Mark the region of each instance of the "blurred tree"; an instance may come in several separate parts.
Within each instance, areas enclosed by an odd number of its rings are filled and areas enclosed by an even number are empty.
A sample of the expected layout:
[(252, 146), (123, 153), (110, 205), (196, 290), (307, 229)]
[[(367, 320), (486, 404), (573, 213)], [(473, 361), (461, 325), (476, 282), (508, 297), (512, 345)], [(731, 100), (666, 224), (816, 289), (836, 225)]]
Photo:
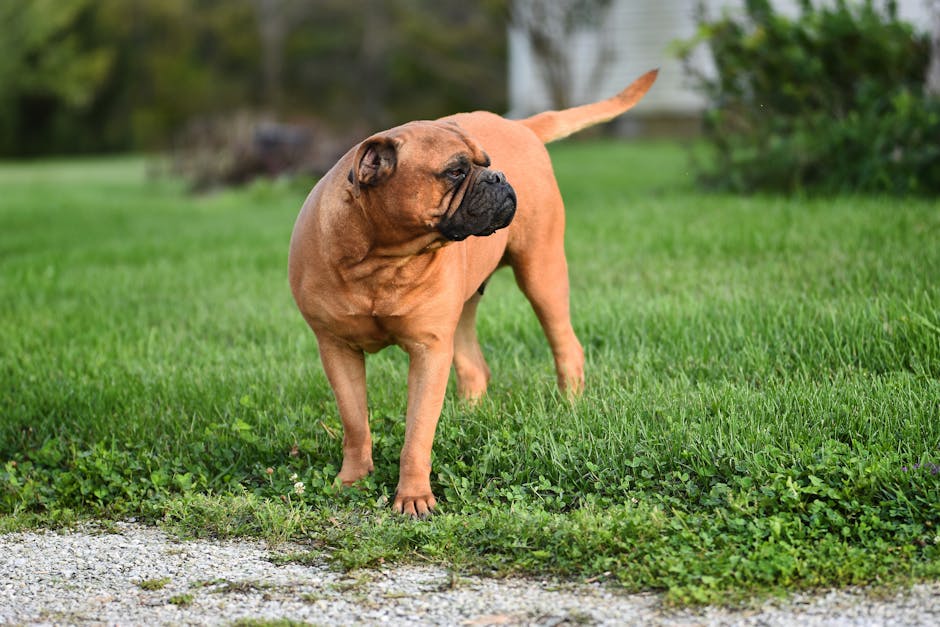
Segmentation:
[(163, 147), (189, 120), (239, 112), (265, 110), (283, 118), (314, 118), (344, 129), (371, 130), (416, 117), (438, 117), (461, 109), (505, 109), (507, 0), (483, 0), (472, 4), (459, 0), (160, 0), (1, 0), (0, 5), (0, 154), (8, 155)]
[(393, 103), (391, 110), (396, 122), (416, 116), (435, 117), (470, 109), (482, 109), (500, 112), (507, 107), (506, 88), (506, 56), (508, 13), (506, 2), (499, 0), (482, 0), (473, 7), (459, 0), (399, 0), (395, 13), (396, 50), (391, 62), (389, 97)]
[(561, 109), (571, 106), (575, 97), (574, 76), (570, 51), (574, 46), (574, 38), (586, 30), (599, 33), (599, 51), (588, 81), (588, 92), (593, 91), (591, 83), (598, 81), (604, 67), (612, 58), (613, 52), (609, 43), (601, 38), (603, 32), (600, 27), (610, 9), (611, 0), (513, 0), (511, 18), (513, 25), (525, 34), (538, 67), (545, 80), (554, 108)]
[(339, 125), (360, 124), (372, 130), (417, 117), (437, 117), (461, 110), (481, 108), (499, 111), (506, 107), (506, 30), (508, 13), (506, 0), (485, 0), (473, 3), (456, 0), (317, 0), (307, 14), (299, 17), (288, 34), (285, 79), (290, 86), (288, 109), (317, 113)]
[[(81, 143), (86, 139), (78, 129), (64, 130), (68, 117), (82, 119), (92, 107), (114, 61), (115, 51), (113, 46), (90, 40), (84, 29), (92, 9), (92, 0), (32, 0), (28, 2), (0, 2), (0, 98), (0, 153), (37, 153), (49, 148), (51, 133), (64, 133), (74, 142)], [(33, 133), (37, 128), (47, 132)]]
[(121, 61), (113, 78), (112, 105), (121, 113), (132, 144), (143, 147), (161, 146), (172, 133), (192, 117), (236, 109), (257, 107), (263, 99), (260, 37), (254, 8), (248, 0), (164, 0), (160, 2), (141, 0), (99, 0), (98, 16), (106, 36), (117, 42)]
[(931, 27), (931, 59), (926, 82), (927, 92), (935, 96), (940, 96), (940, 0), (928, 0), (928, 6), (932, 14)]
[(267, 109), (276, 112), (280, 110), (283, 100), (285, 55), (287, 38), (298, 19), (315, 14), (318, 3), (300, 0), (252, 0), (256, 11), (261, 48), (261, 65), (264, 103)]

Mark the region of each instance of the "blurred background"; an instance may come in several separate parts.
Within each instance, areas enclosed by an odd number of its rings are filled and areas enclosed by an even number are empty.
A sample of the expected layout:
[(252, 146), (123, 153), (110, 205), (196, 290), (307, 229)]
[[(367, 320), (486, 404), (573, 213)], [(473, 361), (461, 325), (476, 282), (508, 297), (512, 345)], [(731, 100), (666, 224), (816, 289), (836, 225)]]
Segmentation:
[[(857, 1), (793, 0), (330, 0), (3, 0), (0, 4), (0, 158), (87, 153), (169, 150), (175, 167), (200, 189), (288, 171), (322, 172), (351, 145), (369, 133), (412, 119), (433, 118), (464, 110), (485, 109), (516, 117), (609, 97), (649, 68), (661, 67), (659, 82), (635, 111), (606, 130), (633, 136), (705, 137), (725, 159), (720, 168), (737, 167), (753, 147), (796, 141), (786, 151), (807, 155), (844, 153), (848, 141), (871, 142), (873, 128), (887, 115), (894, 115), (882, 156), (887, 167), (912, 155), (928, 181), (914, 186), (933, 190), (940, 132), (935, 94), (940, 80), (940, 0)], [(840, 120), (847, 124), (821, 148), (802, 145)], [(816, 169), (819, 160), (787, 161), (781, 168)], [(797, 119), (796, 126), (766, 121), (771, 117)], [(741, 145), (726, 145), (736, 134), (744, 134)], [(715, 182), (704, 165), (701, 180)], [(753, 189), (754, 180), (730, 184)]]
[(417, 0), (5, 0), (0, 5), (0, 153), (9, 156), (164, 148), (189, 125), (236, 114), (367, 132), (413, 117), (432, 117), (470, 108), (506, 109), (507, 1)]

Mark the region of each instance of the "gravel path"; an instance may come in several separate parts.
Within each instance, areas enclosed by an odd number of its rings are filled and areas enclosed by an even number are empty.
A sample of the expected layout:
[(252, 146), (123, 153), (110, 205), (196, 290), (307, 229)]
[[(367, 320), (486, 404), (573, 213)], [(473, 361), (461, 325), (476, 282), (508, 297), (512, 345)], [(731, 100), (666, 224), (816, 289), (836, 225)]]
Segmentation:
[(617, 625), (933, 625), (940, 624), (940, 584), (919, 585), (907, 592), (881, 599), (858, 589), (817, 595), (796, 595), (786, 602), (772, 601), (748, 610), (713, 608), (679, 612), (663, 608), (658, 594), (624, 595), (603, 586), (524, 579), (500, 580), (455, 576), (439, 567), (398, 567), (349, 573), (336, 572), (325, 565), (273, 564), (271, 555), (305, 550), (297, 546), (279, 546), (274, 552), (258, 541), (178, 541), (156, 529), (123, 523), (115, 534), (87, 531), (0, 534), (0, 624), (228, 624), (243, 619), (286, 619), (324, 625), (565, 625), (588, 624)]

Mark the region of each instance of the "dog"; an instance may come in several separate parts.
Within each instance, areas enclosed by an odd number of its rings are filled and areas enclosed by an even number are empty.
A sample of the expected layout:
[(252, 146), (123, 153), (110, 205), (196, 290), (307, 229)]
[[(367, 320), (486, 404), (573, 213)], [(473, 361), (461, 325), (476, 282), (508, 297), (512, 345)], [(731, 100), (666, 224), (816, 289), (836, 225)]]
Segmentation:
[(459, 397), (473, 402), (485, 393), (490, 376), (475, 330), (476, 311), (489, 276), (502, 265), (512, 267), (517, 283), (533, 307), (553, 353), (559, 388), (569, 396), (577, 396), (584, 387), (584, 356), (570, 321), (568, 272), (564, 249), (564, 207), (545, 144), (611, 119), (633, 107), (651, 87), (658, 73), (653, 69), (615, 96), (603, 101), (513, 121), (488, 112), (461, 113), (432, 121), (414, 121), (373, 135), (348, 151), (313, 188), (297, 216), (289, 248), (289, 281), (295, 301), (317, 339), (321, 361), (336, 400), (343, 427), (343, 460), (338, 479), (347, 487), (373, 471), (371, 434), (368, 419), (364, 354), (395, 344), (409, 355), (406, 425), (393, 511), (424, 518), (436, 505), (430, 482), (432, 445), (451, 368), (455, 370)]

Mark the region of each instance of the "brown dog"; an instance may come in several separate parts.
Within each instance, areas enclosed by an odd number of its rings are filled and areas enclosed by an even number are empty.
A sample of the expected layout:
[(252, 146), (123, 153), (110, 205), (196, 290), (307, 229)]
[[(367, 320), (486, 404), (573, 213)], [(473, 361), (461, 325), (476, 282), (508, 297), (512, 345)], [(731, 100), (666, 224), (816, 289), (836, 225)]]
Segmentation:
[(371, 437), (368, 420), (364, 355), (396, 343), (410, 355), (405, 439), (400, 459), (400, 475), (393, 509), (414, 516), (424, 516), (436, 506), (430, 483), (432, 444), (452, 363), (461, 397), (475, 400), (485, 393), (490, 374), (476, 337), (475, 314), (486, 280), (498, 267), (509, 265), (537, 315), (553, 352), (560, 389), (575, 395), (584, 387), (583, 352), (570, 324), (568, 275), (563, 243), (564, 209), (545, 144), (624, 113), (640, 100), (657, 77), (654, 70), (641, 77), (617, 96), (597, 103), (512, 121), (487, 112), (464, 113), (433, 121), (412, 122), (374, 135), (349, 151), (311, 191), (297, 218), (290, 245), (289, 277), (294, 299), (317, 338), (322, 364), (335, 395), (344, 431), (341, 482), (349, 486), (373, 470)]

